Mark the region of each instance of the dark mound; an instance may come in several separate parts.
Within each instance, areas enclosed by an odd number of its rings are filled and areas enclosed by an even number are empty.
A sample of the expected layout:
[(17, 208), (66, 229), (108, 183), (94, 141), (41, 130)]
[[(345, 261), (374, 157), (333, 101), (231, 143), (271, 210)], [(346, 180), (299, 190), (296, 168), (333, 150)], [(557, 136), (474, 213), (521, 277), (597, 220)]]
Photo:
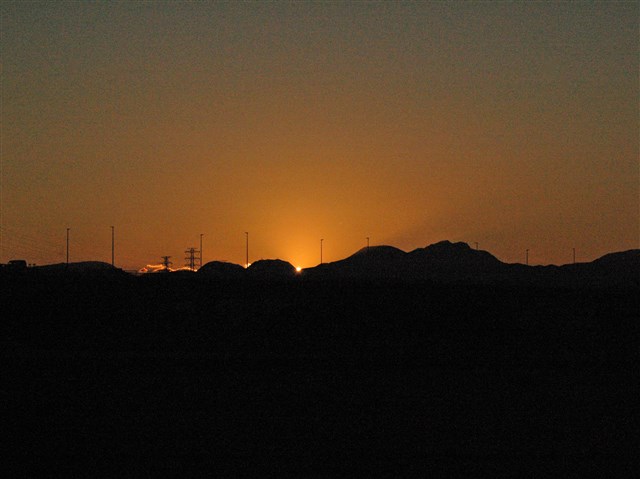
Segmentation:
[(468, 244), (462, 242), (452, 243), (448, 241), (442, 241), (426, 247), (417, 249), (407, 254), (406, 272), (410, 277), (424, 279), (450, 281), (473, 281), (482, 278), (487, 279), (494, 278), (505, 265), (488, 252), (471, 249)]
[(476, 281), (480, 278), (486, 279), (496, 277), (504, 264), (487, 252), (473, 250), (465, 243), (452, 243), (447, 240), (407, 253), (390, 246), (379, 246), (371, 248), (364, 248), (353, 255), (343, 260), (319, 266), (305, 271), (306, 277), (325, 277), (383, 279), (423, 280), (448, 282), (455, 281)]
[(402, 276), (402, 262), (407, 253), (397, 248), (383, 245), (361, 249), (349, 257), (335, 262), (318, 265), (317, 267), (305, 270), (305, 277), (311, 277), (326, 276), (346, 278), (366, 278), (370, 279), (393, 278), (398, 278)]
[(34, 274), (43, 275), (59, 275), (63, 274), (84, 275), (97, 275), (101, 276), (106, 275), (122, 275), (126, 274), (123, 270), (115, 267), (108, 263), (96, 261), (85, 261), (87, 262), (62, 263), (32, 267), (31, 270)]
[(385, 260), (391, 260), (403, 257), (407, 253), (395, 247), (385, 245), (366, 247), (364, 247), (351, 256), (342, 261), (376, 260), (378, 261)]
[(273, 260), (259, 260), (251, 264), (247, 271), (250, 277), (264, 279), (270, 278), (274, 279), (289, 278), (293, 278), (296, 274), (296, 270), (294, 266), (288, 262), (278, 259)]
[(408, 256), (411, 261), (416, 261), (434, 265), (434, 264), (486, 266), (489, 265), (493, 266), (502, 264), (499, 260), (489, 253), (485, 251), (472, 250), (467, 243), (461, 242), (452, 243), (449, 241), (442, 241), (423, 248), (419, 248), (409, 253)]
[(170, 272), (175, 276), (182, 276), (189, 277), (195, 273), (196, 272), (190, 269), (178, 269)]
[(626, 251), (607, 254), (590, 263), (571, 265), (571, 269), (581, 276), (586, 283), (590, 284), (606, 286), (615, 286), (628, 285), (634, 287), (640, 286), (640, 249), (636, 249)]
[(233, 263), (220, 261), (214, 261), (206, 263), (198, 271), (199, 275), (204, 275), (211, 277), (223, 279), (240, 278), (244, 276), (246, 270), (242, 266)]
[(636, 272), (640, 266), (640, 249), (634, 249), (621, 252), (618, 252), (607, 254), (593, 261), (593, 263), (602, 267), (627, 268), (635, 268)]

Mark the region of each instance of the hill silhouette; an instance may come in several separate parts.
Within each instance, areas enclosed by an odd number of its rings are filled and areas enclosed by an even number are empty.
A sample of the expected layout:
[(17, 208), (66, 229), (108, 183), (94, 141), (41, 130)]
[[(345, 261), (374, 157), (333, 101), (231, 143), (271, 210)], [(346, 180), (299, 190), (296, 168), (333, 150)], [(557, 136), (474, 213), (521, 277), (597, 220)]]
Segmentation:
[(247, 273), (250, 278), (263, 279), (282, 279), (295, 277), (296, 273), (296, 269), (291, 263), (278, 259), (262, 259), (251, 264), (247, 270)]
[(200, 268), (198, 270), (199, 275), (203, 275), (214, 278), (223, 279), (235, 279), (243, 277), (245, 273), (245, 268), (237, 264), (220, 261), (213, 261), (207, 263)]
[(602, 267), (616, 268), (634, 270), (640, 266), (640, 249), (634, 249), (621, 252), (611, 253), (605, 255), (593, 261), (592, 264)]
[(466, 243), (458, 242), (442, 241), (423, 248), (419, 248), (408, 253), (392, 246), (379, 246), (362, 249), (355, 254), (343, 260), (321, 265), (315, 268), (306, 269), (305, 274), (309, 276), (315, 276), (351, 278), (422, 280), (434, 280), (451, 281), (464, 279), (468, 280), (486, 278), (488, 274), (494, 277), (498, 267), (503, 264), (488, 252), (472, 250)]
[(42, 275), (64, 275), (99, 276), (117, 276), (128, 275), (122, 269), (115, 267), (108, 263), (97, 261), (85, 261), (83, 262), (59, 263), (49, 265), (35, 266), (28, 269), (31, 273)]
[(389, 278), (401, 278), (402, 272), (398, 267), (406, 253), (399, 249), (391, 246), (372, 246), (374, 247), (364, 248), (345, 259), (329, 263), (324, 263), (313, 268), (308, 268), (303, 271), (305, 277), (329, 277), (352, 278), (368, 278), (372, 279)]
[[(201, 266), (196, 277), (223, 280), (259, 279), (263, 281), (288, 279), (315, 280), (339, 280), (425, 282), (440, 284), (498, 284), (516, 286), (572, 287), (576, 286), (603, 287), (640, 287), (640, 249), (609, 253), (591, 262), (561, 265), (531, 266), (518, 263), (504, 263), (487, 251), (472, 249), (466, 242), (442, 241), (407, 252), (392, 246), (381, 245), (362, 248), (347, 258), (306, 268), (299, 275), (291, 263), (278, 259), (260, 259), (246, 268), (237, 264), (221, 261), (213, 261)], [(0, 270), (3, 275), (23, 274), (32, 275), (69, 275), (98, 276), (127, 275), (124, 271), (104, 262), (87, 262), (63, 263), (20, 269), (6, 267)], [(192, 272), (177, 270), (169, 273), (183, 277), (190, 277)]]
[(503, 263), (486, 251), (472, 250), (468, 244), (462, 242), (452, 243), (448, 241), (442, 241), (431, 245), (411, 251), (405, 258), (405, 266), (410, 276), (417, 279), (422, 279), (452, 281), (476, 281), (494, 279)]
[(504, 263), (486, 251), (472, 249), (467, 243), (459, 242), (442, 241), (423, 248), (419, 248), (407, 253), (390, 246), (379, 246), (363, 249), (345, 259), (305, 269), (303, 277), (313, 279), (346, 279), (424, 281), (439, 283), (492, 284), (558, 286), (588, 285), (593, 286), (626, 286), (636, 287), (640, 285), (640, 250), (633, 250), (606, 255), (590, 263), (583, 263), (559, 266), (532, 266)]

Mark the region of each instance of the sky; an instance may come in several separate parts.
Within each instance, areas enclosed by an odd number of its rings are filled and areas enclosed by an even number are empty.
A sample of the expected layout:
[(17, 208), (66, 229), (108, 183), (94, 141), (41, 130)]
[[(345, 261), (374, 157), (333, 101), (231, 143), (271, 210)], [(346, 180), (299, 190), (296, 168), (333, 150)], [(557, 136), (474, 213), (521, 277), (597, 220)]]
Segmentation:
[(523, 262), (528, 248), (530, 265), (571, 263), (573, 247), (578, 261), (590, 261), (609, 252), (640, 248), (639, 103), (639, 2), (120, 2), (36, 2), (1, 1), (0, 263), (19, 258), (40, 265), (66, 261), (66, 232), (69, 227), (70, 261), (111, 261), (111, 227), (115, 230), (115, 266), (136, 270), (170, 255), (175, 267), (184, 265), (185, 251), (203, 239), (203, 259), (245, 263), (246, 231), (249, 235), (249, 261), (279, 258), (305, 268), (319, 264), (321, 238), (324, 262), (345, 258), (366, 245), (388, 244), (409, 251), (443, 240), (463, 241), (488, 251), (505, 262)]

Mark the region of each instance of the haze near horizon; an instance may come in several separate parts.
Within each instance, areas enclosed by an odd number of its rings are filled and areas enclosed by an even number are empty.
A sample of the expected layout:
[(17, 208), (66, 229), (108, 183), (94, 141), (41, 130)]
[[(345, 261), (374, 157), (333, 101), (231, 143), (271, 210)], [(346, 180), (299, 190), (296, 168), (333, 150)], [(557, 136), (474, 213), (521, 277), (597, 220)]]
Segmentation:
[(2, 109), (1, 147), (0, 262), (21, 258), (40, 264), (64, 261), (66, 228), (71, 228), (71, 261), (111, 260), (111, 225), (116, 227), (116, 265), (130, 270), (159, 262), (162, 255), (171, 255), (176, 266), (182, 266), (185, 249), (198, 246), (203, 233), (204, 259), (245, 263), (245, 232), (249, 232), (250, 261), (277, 257), (304, 268), (318, 264), (322, 238), (324, 262), (342, 259), (366, 245), (389, 244), (407, 251), (443, 240), (475, 242), (505, 262), (522, 262), (528, 248), (530, 264), (569, 264), (573, 247), (580, 261), (590, 261), (606, 253), (640, 247), (638, 2), (583, 3), (490, 3), (336, 2), (210, 3), (10, 2), (1, 3)]

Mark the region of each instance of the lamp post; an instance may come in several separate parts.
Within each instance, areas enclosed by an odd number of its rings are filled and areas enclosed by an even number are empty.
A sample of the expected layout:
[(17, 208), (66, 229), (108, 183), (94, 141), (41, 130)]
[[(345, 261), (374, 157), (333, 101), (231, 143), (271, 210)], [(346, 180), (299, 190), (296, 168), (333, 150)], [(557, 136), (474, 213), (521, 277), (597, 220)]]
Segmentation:
[(249, 233), (247, 232), (245, 232), (246, 240), (246, 268), (250, 267), (249, 266)]
[(200, 268), (202, 267), (203, 263), (203, 250), (202, 246), (204, 233), (203, 235), (201, 232), (200, 237)]
[(111, 238), (112, 260), (111, 262), (112, 266), (115, 266), (115, 260), (114, 262), (115, 257), (114, 252), (115, 251), (114, 247), (115, 243), (114, 241), (115, 239), (114, 226), (111, 226)]

